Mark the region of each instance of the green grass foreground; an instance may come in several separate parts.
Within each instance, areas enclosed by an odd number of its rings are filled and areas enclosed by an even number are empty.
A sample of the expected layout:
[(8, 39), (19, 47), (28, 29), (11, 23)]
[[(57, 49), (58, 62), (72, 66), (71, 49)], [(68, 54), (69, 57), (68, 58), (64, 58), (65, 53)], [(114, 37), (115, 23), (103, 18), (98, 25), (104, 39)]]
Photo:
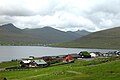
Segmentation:
[[(80, 60), (76, 60), (75, 63), (67, 64), (62, 65), (58, 64), (51, 65), (50, 67), (42, 68), (36, 68), (27, 70), (15, 71), (0, 71), (0, 80), (3, 80), (3, 77), (5, 77), (9, 80), (120, 80), (120, 57), (111, 57), (109, 58), (101, 58), (90, 61)], [(5, 66), (5, 62), (3, 67), (2, 65), (2, 69)], [(9, 66), (11, 64), (6, 64), (7, 65)], [(3, 63), (0, 63), (1, 66)]]

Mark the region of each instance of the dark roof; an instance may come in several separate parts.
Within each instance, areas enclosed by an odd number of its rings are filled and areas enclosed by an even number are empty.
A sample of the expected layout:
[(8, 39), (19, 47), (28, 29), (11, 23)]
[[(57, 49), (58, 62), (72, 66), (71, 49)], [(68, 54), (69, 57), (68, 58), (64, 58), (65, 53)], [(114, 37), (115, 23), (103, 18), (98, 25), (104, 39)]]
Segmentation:
[(76, 53), (72, 53), (74, 54), (68, 54), (71, 55), (71, 56), (76, 58), (79, 57), (81, 56)]

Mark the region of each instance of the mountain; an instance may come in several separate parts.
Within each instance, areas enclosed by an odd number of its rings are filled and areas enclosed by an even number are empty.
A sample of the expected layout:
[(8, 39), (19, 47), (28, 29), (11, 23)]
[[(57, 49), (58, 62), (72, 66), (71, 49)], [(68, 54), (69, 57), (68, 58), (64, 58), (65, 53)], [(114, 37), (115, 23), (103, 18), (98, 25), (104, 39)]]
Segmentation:
[(0, 31), (7, 32), (20, 32), (22, 30), (16, 27), (11, 23), (8, 24), (7, 24), (0, 26)]
[[(82, 36), (72, 31), (67, 31), (66, 33), (70, 35), (75, 36), (78, 38)], [(84, 35), (83, 34), (83, 36), (84, 36)]]
[(41, 38), (46, 40), (47, 42), (51, 43), (64, 42), (76, 39), (77, 38), (79, 38), (73, 35), (71, 35), (63, 31), (58, 30), (48, 26), (45, 26), (47, 27), (33, 29), (28, 29), (24, 31), (27, 35), (28, 34), (35, 36), (33, 37), (41, 37)]
[(28, 44), (26, 45), (31, 44), (45, 44), (58, 43), (70, 41), (74, 40), (80, 37), (82, 36), (74, 32), (72, 32), (72, 34), (68, 32), (61, 31), (48, 26), (46, 26), (42, 28), (29, 29), (29, 28), (24, 29), (20, 29), (13, 25), (14, 24), (8, 23), (10, 24), (7, 24), (0, 26), (0, 44), (11, 44), (9, 45), (14, 44), (19, 45)]
[(83, 36), (85, 36), (91, 33), (92, 32), (89, 32), (85, 30), (78, 30), (76, 31), (67, 31), (67, 33), (75, 36), (79, 38)]
[(23, 30), (16, 27), (12, 24), (6, 24), (1, 26), (0, 27), (0, 45), (17, 45), (30, 44), (34, 42), (36, 43), (43, 42), (43, 41), (37, 38), (34, 38), (33, 36), (26, 34), (25, 35)]
[(82, 38), (83, 34), (84, 36), (89, 34), (92, 33), (85, 30), (79, 30), (74, 32), (77, 33), (79, 36), (80, 34)]
[(66, 47), (72, 47), (87, 48), (106, 48), (111, 49), (109, 48), (114, 49), (120, 49), (120, 27), (117, 27), (109, 29), (96, 32), (90, 34), (77, 39), (69, 42), (57, 45), (57, 46)]

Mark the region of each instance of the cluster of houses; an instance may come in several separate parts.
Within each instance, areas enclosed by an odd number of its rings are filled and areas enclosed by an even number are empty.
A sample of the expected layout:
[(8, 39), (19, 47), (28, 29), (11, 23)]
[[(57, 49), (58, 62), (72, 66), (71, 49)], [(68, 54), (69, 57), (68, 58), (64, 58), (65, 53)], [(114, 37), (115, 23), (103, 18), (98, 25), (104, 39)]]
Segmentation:
[(46, 67), (51, 65), (49, 64), (53, 64), (61, 62), (64, 63), (74, 63), (75, 60), (79, 58), (92, 58), (101, 57), (116, 56), (120, 56), (120, 51), (115, 51), (106, 53), (94, 52), (81, 51), (79, 54), (75, 53), (66, 55), (52, 56), (48, 56), (40, 57), (28, 56), (30, 57), (26, 59), (22, 59), (20, 63), (21, 67)]
[(75, 60), (71, 55), (62, 55), (58, 56), (48, 56), (40, 57), (36, 57), (30, 56), (30, 57), (26, 59), (22, 59), (20, 62), (21, 67), (46, 67), (51, 65), (49, 64), (53, 64), (61, 62), (66, 63), (74, 63), (74, 59)]

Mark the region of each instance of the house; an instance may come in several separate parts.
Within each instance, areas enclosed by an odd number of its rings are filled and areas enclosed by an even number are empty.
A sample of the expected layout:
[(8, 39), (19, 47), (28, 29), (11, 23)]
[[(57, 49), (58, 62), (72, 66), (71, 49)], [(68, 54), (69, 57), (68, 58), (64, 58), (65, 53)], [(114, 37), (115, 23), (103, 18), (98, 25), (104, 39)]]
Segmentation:
[(22, 59), (20, 63), (21, 67), (29, 67), (29, 65), (31, 61), (30, 59), (23, 59), (23, 61)]
[(116, 55), (116, 56), (120, 56), (120, 51), (115, 51)]
[(52, 59), (52, 57), (50, 56), (42, 56), (44, 57), (40, 57), (47, 62), (51, 61)]
[(41, 59), (37, 60), (34, 60), (35, 64), (40, 67), (45, 67), (50, 65), (45, 61), (46, 60)]
[(73, 56), (71, 57), (75, 59), (80, 58), (80, 57), (81, 56), (76, 53), (71, 53), (73, 54), (69, 54), (69, 55)]
[(29, 56), (29, 59), (34, 59), (36, 57), (32, 56)]
[(64, 55), (59, 55), (58, 57), (62, 59), (66, 56)]
[(92, 53), (96, 54), (96, 57), (102, 57), (103, 55), (103, 53), (99, 52), (89, 52)]
[(64, 55), (63, 62), (66, 63), (74, 63), (74, 60), (72, 56), (70, 55), (66, 55), (65, 57)]
[(91, 54), (90, 52), (91, 58), (94, 58), (98, 56), (96, 54), (92, 52)]
[(52, 64), (57, 63), (63, 60), (63, 59), (58, 56), (45, 56), (41, 58), (47, 62), (47, 63)]
[(42, 67), (49, 66), (49, 65), (45, 60), (41, 59), (33, 60), (35, 59), (28, 59), (24, 60), (21, 60), (20, 64), (22, 68), (23, 67)]
[(108, 54), (108, 56), (120, 56), (120, 51), (110, 51), (106, 54)]

